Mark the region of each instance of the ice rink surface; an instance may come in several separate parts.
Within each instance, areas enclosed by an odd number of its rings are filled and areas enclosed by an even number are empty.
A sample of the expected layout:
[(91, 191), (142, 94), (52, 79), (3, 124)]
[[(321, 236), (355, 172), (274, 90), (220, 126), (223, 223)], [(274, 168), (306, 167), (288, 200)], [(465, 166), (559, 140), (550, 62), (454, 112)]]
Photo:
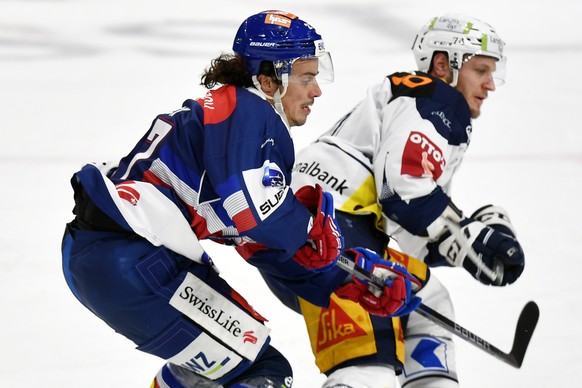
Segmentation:
[[(198, 78), (211, 59), (223, 51), (230, 52), (235, 31), (245, 17), (265, 9), (285, 9), (312, 23), (323, 36), (336, 64), (336, 83), (323, 86), (323, 96), (317, 100), (307, 124), (292, 131), (298, 148), (305, 146), (362, 98), (367, 87), (391, 72), (415, 68), (410, 46), (417, 29), (432, 16), (453, 10), (489, 21), (507, 43), (508, 81), (485, 102), (481, 118), (475, 121), (472, 142), (456, 181), (452, 197), (467, 213), (488, 202), (507, 208), (526, 252), (527, 267), (520, 281), (507, 288), (491, 288), (480, 285), (461, 269), (444, 269), (434, 272), (448, 287), (456, 307), (456, 321), (508, 352), (519, 312), (528, 300), (538, 302), (542, 316), (521, 369), (514, 369), (460, 340), (456, 340), (458, 373), (464, 388), (573, 387), (582, 382), (582, 303), (581, 205), (582, 165), (580, 110), (582, 87), (582, 39), (579, 27), (580, 5), (572, 0), (510, 2), (498, 0), (486, 2), (451, 1), (338, 0), (254, 1), (228, 0), (201, 1), (47, 0), (0, 0), (0, 182), (0, 374), (3, 387), (148, 387), (163, 361), (135, 350), (133, 344), (110, 329), (75, 300), (64, 281), (61, 269), (60, 242), (64, 225), (71, 219), (72, 197), (68, 179), (84, 162), (117, 159), (126, 154), (158, 114), (179, 108), (184, 99), (204, 95)], [(295, 370), (295, 388), (317, 388), (324, 379), (316, 369), (301, 318), (282, 307), (263, 285), (255, 270), (226, 248), (205, 244), (226, 278), (271, 322), (273, 344), (289, 358)]]

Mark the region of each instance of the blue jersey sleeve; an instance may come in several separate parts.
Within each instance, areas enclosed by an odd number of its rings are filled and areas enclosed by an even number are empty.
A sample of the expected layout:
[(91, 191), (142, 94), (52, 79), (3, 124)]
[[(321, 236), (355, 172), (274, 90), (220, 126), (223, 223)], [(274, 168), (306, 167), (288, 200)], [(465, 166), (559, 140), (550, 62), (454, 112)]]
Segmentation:
[(227, 117), (214, 115), (214, 112), (205, 112), (205, 145), (204, 162), (207, 173), (208, 184), (214, 188), (223, 206), (240, 234), (279, 252), (279, 260), (285, 260), (307, 241), (309, 220), (311, 216), (308, 210), (296, 200), (289, 186), (294, 159), (294, 146), (288, 130), (282, 120), (269, 103), (247, 90), (231, 88), (213, 96), (213, 102), (233, 107), (221, 110), (229, 113)]
[(298, 296), (318, 306), (324, 307), (328, 307), (330, 299), (330, 295), (350, 276), (346, 271), (338, 267), (333, 267), (326, 271), (322, 272), (317, 272), (307, 269), (296, 262), (291, 258), (282, 262), (277, 259), (281, 254), (275, 250), (267, 248), (258, 244), (246, 244), (240, 247), (237, 247), (237, 251), (252, 265), (260, 268), (262, 276), (277, 284), (282, 294), (286, 293)]
[(442, 190), (438, 185), (429, 195), (417, 198), (407, 201), (403, 201), (397, 193), (380, 201), (383, 213), (390, 219), (396, 222), (409, 232), (418, 236), (428, 237), (428, 226), (441, 215), (451, 200)]

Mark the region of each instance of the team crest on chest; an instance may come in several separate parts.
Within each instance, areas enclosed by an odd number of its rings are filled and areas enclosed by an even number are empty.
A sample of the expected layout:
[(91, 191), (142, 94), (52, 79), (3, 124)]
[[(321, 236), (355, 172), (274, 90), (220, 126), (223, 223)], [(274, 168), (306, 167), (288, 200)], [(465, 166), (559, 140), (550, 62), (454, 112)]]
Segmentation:
[(425, 135), (419, 132), (412, 131), (408, 138), (403, 152), (401, 174), (419, 177), (431, 177), (436, 181), (441, 175), (446, 165), (444, 156), (440, 148)]

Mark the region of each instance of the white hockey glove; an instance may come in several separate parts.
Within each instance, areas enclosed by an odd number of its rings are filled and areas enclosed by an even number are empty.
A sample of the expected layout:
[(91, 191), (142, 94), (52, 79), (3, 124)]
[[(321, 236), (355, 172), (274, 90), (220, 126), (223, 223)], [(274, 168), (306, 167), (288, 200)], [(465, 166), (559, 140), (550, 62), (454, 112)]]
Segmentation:
[(524, 270), (524, 253), (514, 234), (515, 230), (509, 221), (506, 213), (503, 209), (489, 205), (479, 209), (469, 218), (463, 218), (455, 220), (447, 216), (445, 223), (448, 230), (440, 236), (438, 241), (427, 244), (429, 252), (425, 262), (430, 265), (439, 265), (445, 262), (450, 265), (462, 267), (483, 284), (501, 286), (514, 283)]

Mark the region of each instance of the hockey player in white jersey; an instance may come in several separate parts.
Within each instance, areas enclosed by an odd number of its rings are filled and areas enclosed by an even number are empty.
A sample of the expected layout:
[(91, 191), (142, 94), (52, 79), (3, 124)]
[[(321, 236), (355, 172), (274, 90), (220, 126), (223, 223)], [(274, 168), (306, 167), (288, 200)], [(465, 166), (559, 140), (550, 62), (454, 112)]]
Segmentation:
[[(345, 246), (367, 246), (407, 265), (410, 272), (427, 283), (418, 294), (427, 305), (454, 320), (453, 307), (448, 292), (436, 278), (428, 273), (426, 266), (445, 266), (462, 267), (483, 284), (502, 286), (515, 282), (524, 270), (524, 255), (506, 211), (499, 207), (486, 205), (468, 217), (453, 205), (450, 188), (454, 173), (460, 165), (471, 138), (472, 120), (480, 115), (483, 103), (501, 82), (506, 58), (503, 54), (504, 43), (490, 25), (471, 17), (453, 14), (432, 18), (417, 34), (412, 48), (419, 71), (394, 73), (370, 88), (362, 101), (315, 142), (297, 155), (292, 184), (299, 186), (318, 183), (335, 197), (336, 215), (345, 239)], [(456, 373), (454, 345), (450, 334), (416, 313), (390, 322), (371, 316), (356, 305), (335, 299), (329, 309), (322, 309), (300, 299), (295, 305), (275, 279), (265, 277), (272, 289), (305, 317), (316, 361), (321, 371), (329, 376), (323, 387), (343, 387), (394, 388), (398, 373), (401, 387), (457, 388), (459, 384)], [(402, 253), (386, 248), (387, 235), (396, 240)]]

